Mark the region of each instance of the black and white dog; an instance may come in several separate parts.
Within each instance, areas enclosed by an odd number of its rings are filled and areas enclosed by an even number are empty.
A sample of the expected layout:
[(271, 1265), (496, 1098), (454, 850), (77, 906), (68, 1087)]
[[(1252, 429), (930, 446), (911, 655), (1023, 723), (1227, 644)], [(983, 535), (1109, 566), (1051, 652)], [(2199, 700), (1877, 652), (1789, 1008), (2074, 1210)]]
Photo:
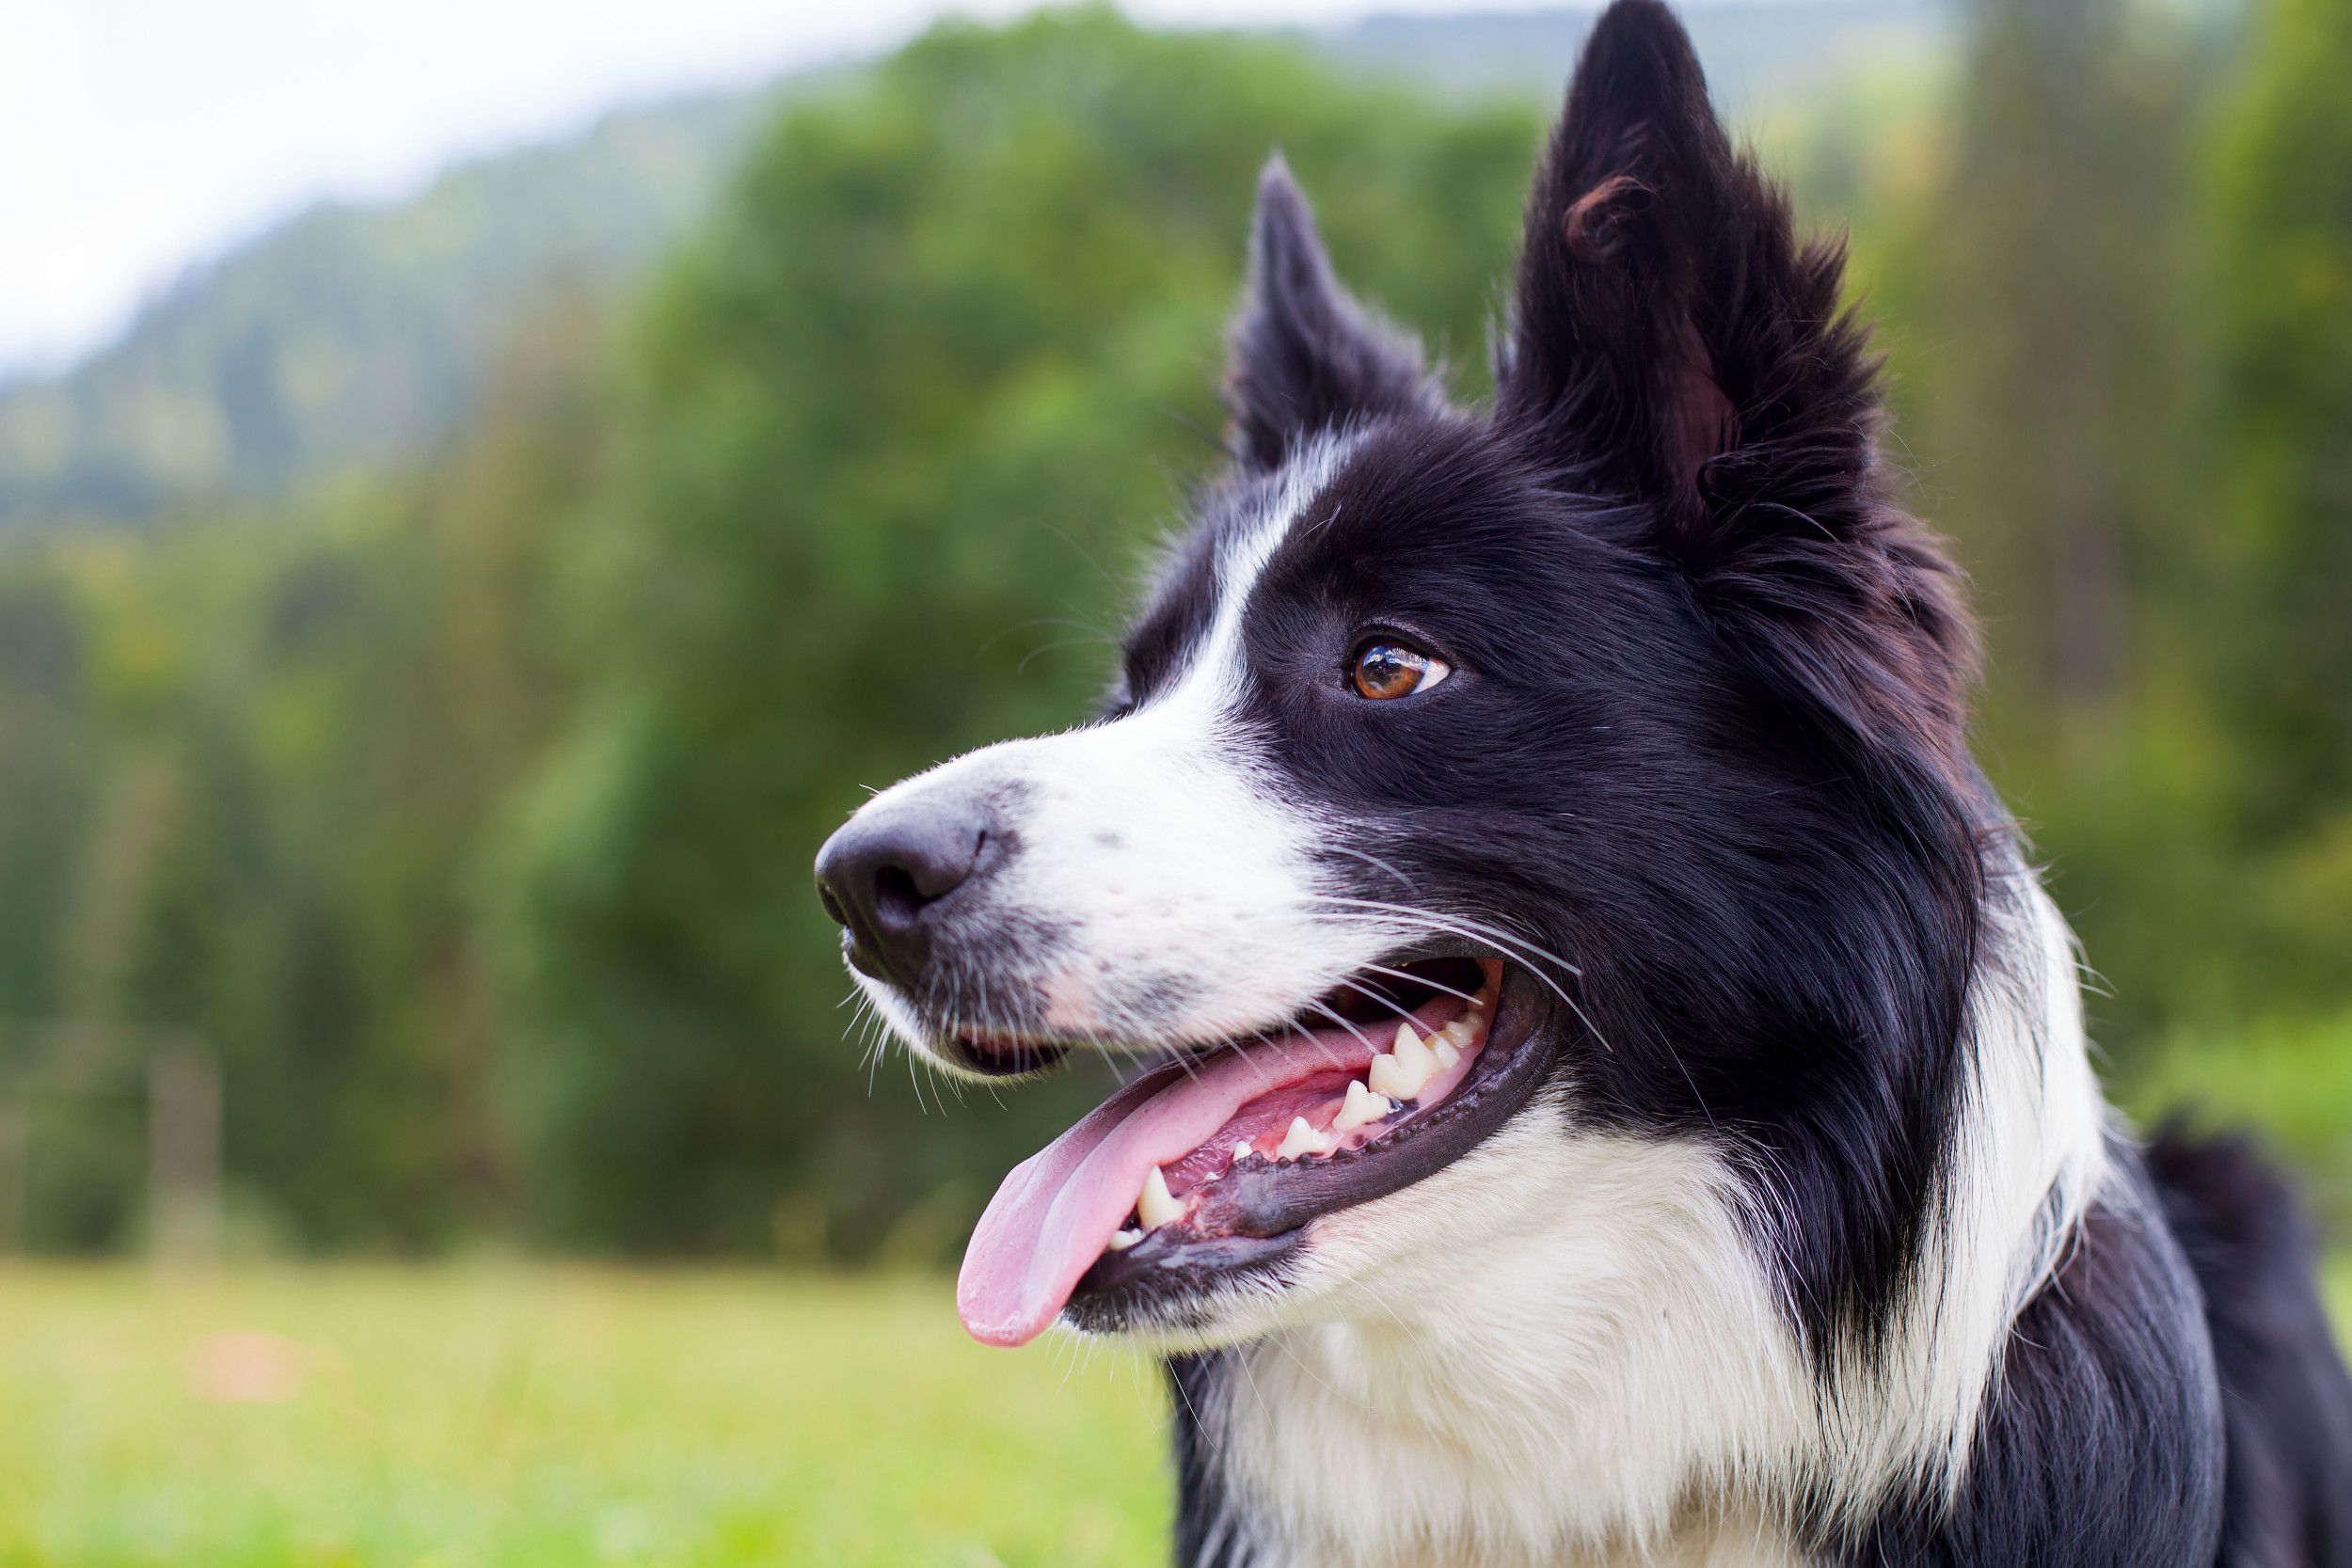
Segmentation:
[(1449, 405), (1410, 342), (1366, 316), (1334, 282), (1301, 198), (1278, 161), (1263, 176), (1228, 383), (1234, 460), (1160, 572), (1102, 722), (961, 756), (874, 799), (824, 848), (818, 879), (868, 998), (911, 1047), (961, 1074), (1022, 1075), (1080, 1050), (1141, 1053), (1159, 1062), (1009, 1177), (977, 1227), (959, 1283), (964, 1323), (987, 1343), (1021, 1344), (1058, 1320), (1166, 1350), (1176, 1396), (1181, 1564), (2352, 1564), (2352, 1402), (2292, 1206), (2241, 1148), (2120, 1136), (2086, 1057), (2073, 942), (1965, 747), (1973, 639), (1951, 567), (1890, 498), (1866, 336), (1839, 309), (1839, 252), (1794, 243), (1786, 199), (1728, 146), (1685, 35), (1659, 0), (1620, 0), (1597, 22), (1534, 187), (1492, 411)]

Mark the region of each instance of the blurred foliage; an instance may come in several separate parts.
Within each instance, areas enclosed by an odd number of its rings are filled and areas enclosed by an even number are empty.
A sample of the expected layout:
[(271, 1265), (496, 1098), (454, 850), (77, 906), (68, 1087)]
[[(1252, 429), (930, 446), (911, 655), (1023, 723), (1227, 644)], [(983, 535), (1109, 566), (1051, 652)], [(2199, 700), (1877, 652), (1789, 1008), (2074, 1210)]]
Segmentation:
[(2287, 0), (2255, 9), (2245, 42), (2208, 17), (2137, 9), (2116, 0), (1981, 0), (1947, 164), (1878, 262), (1878, 303), (1898, 325), (1899, 428), (1930, 515), (1957, 540), (1987, 623), (1993, 662), (1981, 709), (1979, 756), (2035, 836), (2104, 986), (2093, 1019), (2124, 1068), (2159, 1034), (2325, 1005), (2352, 993), (2352, 630), (2340, 610), (2352, 588), (2352, 112), (2337, 86), (2352, 38), (2341, 7)]
[[(287, 496), (318, 477), (408, 461), (447, 441), (478, 408), (499, 343), (548, 288), (629, 291), (707, 210), (749, 142), (788, 98), (837, 89), (864, 68), (838, 65), (613, 113), (571, 135), (457, 166), (421, 191), (376, 206), (326, 202), (192, 266), (141, 308), (116, 342), (52, 373), (0, 374), (0, 533), (69, 526), (139, 527), (174, 509)], [(1761, 103), (1808, 101), (1861, 68), (1947, 53), (1952, 20), (1940, 0), (1779, 0), (1763, 10), (1741, 0), (1703, 0), (1689, 15), (1694, 41), (1726, 108), (1742, 115)], [(1566, 9), (1528, 15), (1372, 16), (1347, 26), (1292, 34), (1295, 45), (1356, 75), (1389, 73), (1442, 95), (1553, 102), (1592, 16)]]
[(1104, 1086), (1086, 1073), (927, 1124), (913, 1094), (876, 1095), (833, 1006), (850, 989), (808, 878), (817, 845), (871, 788), (977, 743), (1080, 719), (1101, 683), (1126, 586), (1192, 477), (1214, 460), (1218, 327), (1236, 290), (1255, 169), (1279, 144), (1321, 203), (1335, 253), (1366, 293), (1450, 347), (1474, 351), (1512, 241), (1537, 124), (1518, 108), (1441, 110), (1399, 91), (1347, 84), (1282, 45), (1147, 34), (1096, 9), (1043, 18), (1001, 32), (943, 27), (839, 98), (789, 110), (754, 154), (723, 213), (660, 283), (643, 328), (630, 470), (597, 545), (587, 610), (592, 692), (501, 860), (501, 929), (535, 1027), (521, 1109), (556, 1236), (647, 1247), (749, 1243), (763, 1217), (757, 1196), (789, 1188), (822, 1203), (834, 1245), (860, 1256), (920, 1204), (961, 1209), (937, 1230), (949, 1252), (1000, 1169), (1044, 1140)]
[[(873, 70), (806, 87), (768, 125), (709, 217), (614, 321), (605, 289), (532, 290), (477, 403), (432, 456), (188, 514), (142, 536), (56, 532), (0, 560), (0, 1088), (43, 1068), (56, 1020), (195, 1033), (225, 1062), (230, 1166), (247, 1232), (321, 1246), (433, 1247), (498, 1229), (573, 1247), (756, 1252), (924, 1266), (950, 1253), (997, 1176), (1101, 1089), (1081, 1072), (995, 1100), (861, 1056), (834, 937), (808, 888), (814, 848), (870, 788), (985, 740), (1076, 722), (1088, 712), (1133, 579), (1216, 451), (1218, 330), (1237, 283), (1253, 173), (1279, 145), (1315, 201), (1343, 275), (1445, 355), (1461, 395), (1477, 398), (1541, 117), (1522, 103), (1446, 101), (1335, 72), (1294, 42), (1143, 32), (1097, 8), (993, 29), (947, 24)], [(1979, 755), (2030, 826), (2107, 989), (2093, 1012), (2137, 1106), (2186, 1098), (2271, 1125), (2331, 1193), (2352, 1192), (2351, 1082), (2352, 852), (2352, 26), (2337, 0), (2262, 0), (2248, 24), (2097, 0), (1978, 0), (1965, 55), (1945, 66), (1900, 53), (1765, 119), (1760, 139), (1813, 219), (1849, 223), (1867, 309), (1886, 324), (1899, 404), (1892, 448), (1975, 576), (1993, 647)], [(43, 1247), (118, 1245), (140, 1224), (130, 1100), (39, 1107), (21, 1235)]]
[(2291, 1159), (2303, 1174), (2305, 1195), (2331, 1234), (2352, 1237), (2352, 1008), (2319, 1017), (2275, 1016), (2219, 1031), (2181, 1030), (2150, 1050), (2129, 1085), (2126, 1106), (2149, 1127), (2178, 1114), (2199, 1130), (2259, 1128), (2271, 1147)]
[[(221, 1055), (228, 1101), (227, 1163), (268, 1220), (305, 1243), (417, 1246), (502, 1221), (512, 1174), (494, 1081), (501, 1013), (469, 934), (469, 867), (502, 795), (539, 749), (570, 688), (549, 602), (552, 554), (598, 469), (605, 438), (592, 306), (551, 301), (509, 356), (482, 417), (437, 466), (317, 497), (296, 511), (219, 518), (145, 540), (69, 535), (12, 552), (0, 569), (0, 705), (10, 736), (1, 772), (0, 1066), (18, 1075), (51, 1072), (44, 1022), (193, 1030)], [(139, 1174), (135, 1137), (112, 1172), (88, 1171), (26, 1217), (34, 1243), (87, 1246), (124, 1241)], [(92, 1113), (45, 1105), (32, 1131), (37, 1176)]]
[(771, 87), (616, 113), (570, 141), (483, 160), (448, 171), (410, 200), (382, 208), (325, 204), (218, 260), (193, 267), (144, 308), (121, 339), (61, 374), (0, 383), (0, 531), (72, 523), (135, 526), (167, 507), (290, 494), (309, 479), (405, 460), (445, 442), (480, 405), (499, 344), (548, 290), (608, 289), (630, 280), (705, 212), (742, 146), (785, 90)]

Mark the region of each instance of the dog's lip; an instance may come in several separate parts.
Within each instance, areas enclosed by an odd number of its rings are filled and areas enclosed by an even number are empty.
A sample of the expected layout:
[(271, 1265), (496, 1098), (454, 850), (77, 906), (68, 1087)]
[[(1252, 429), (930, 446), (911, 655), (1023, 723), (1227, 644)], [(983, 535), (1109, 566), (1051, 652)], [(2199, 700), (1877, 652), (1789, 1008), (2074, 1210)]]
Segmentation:
[[(1010, 1079), (1032, 1076), (1054, 1068), (1078, 1051), (1119, 1053), (1126, 1048), (1120, 1040), (1084, 1034), (1053, 1034), (1026, 1028), (942, 1020), (929, 1022), (931, 1049), (961, 1069), (989, 1077)], [(1446, 942), (1392, 953), (1382, 962), (1382, 972), (1393, 975), (1406, 967), (1434, 960), (1474, 957), (1465, 946)], [(1295, 1032), (1328, 1026), (1318, 1023), (1311, 1014), (1355, 988), (1344, 984), (1293, 1018), (1285, 1027)], [(1182, 1053), (1186, 1061), (1198, 1064), (1237, 1049), (1230, 1039)], [(1150, 1065), (1166, 1066), (1175, 1058), (1165, 1054)]]
[(1065, 1042), (1005, 1031), (968, 1029), (946, 1034), (938, 1048), (962, 1068), (992, 1077), (1011, 1078), (1032, 1075), (1057, 1066), (1070, 1054), (1072, 1047)]
[[(1206, 1155), (1230, 1122), (1295, 1083), (1361, 1071), (1376, 1047), (1350, 1027), (1164, 1066), (1122, 1089), (1009, 1176), (977, 1227), (959, 1280), (959, 1310), (973, 1336), (993, 1344), (1023, 1344), (1052, 1321), (1096, 1262), (1151, 1170)], [(1416, 1181), (1474, 1144), (1488, 1129), (1457, 1112), (1437, 1116), (1457, 1100), (1483, 1107), (1497, 1103), (1495, 1070), (1508, 1060), (1516, 1086), (1537, 1007), (1518, 970), (1491, 958), (1481, 963), (1512, 1005), (1498, 1004), (1444, 1087), (1375, 1138), (1391, 1148), (1272, 1166), (1256, 1160), (1239, 1173), (1222, 1169), (1194, 1191), (1180, 1227), (1202, 1241), (1231, 1243), (1236, 1236), (1268, 1235)], [(1416, 1013), (1417, 1027), (1433, 1032), (1457, 1008), (1435, 997)], [(1431, 1131), (1403, 1138), (1405, 1128), (1425, 1119)], [(1224, 1243), (1217, 1254), (1254, 1250)], [(1164, 1253), (1170, 1237), (1144, 1256)], [(1212, 1189), (1232, 1181), (1226, 1196)]]
[(1544, 1079), (1547, 1063), (1538, 989), (1520, 968), (1508, 968), (1486, 1044), (1468, 1077), (1445, 1099), (1395, 1132), (1357, 1151), (1291, 1166), (1255, 1165), (1232, 1172), (1209, 1190), (1185, 1220), (1153, 1230), (1131, 1248), (1102, 1253), (1073, 1289), (1064, 1311), (1075, 1327), (1107, 1331), (1141, 1322), (1182, 1323), (1184, 1304), (1251, 1275), (1278, 1276), (1307, 1241), (1307, 1227), (1318, 1218), (1388, 1196), (1427, 1178), (1468, 1153), (1523, 1107)]

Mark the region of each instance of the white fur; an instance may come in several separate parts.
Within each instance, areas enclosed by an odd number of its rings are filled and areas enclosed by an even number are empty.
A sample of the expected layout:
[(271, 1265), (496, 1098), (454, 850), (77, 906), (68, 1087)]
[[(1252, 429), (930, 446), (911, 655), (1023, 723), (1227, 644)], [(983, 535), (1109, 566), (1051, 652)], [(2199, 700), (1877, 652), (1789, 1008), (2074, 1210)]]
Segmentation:
[[(882, 811), (926, 792), (1017, 788), (1019, 805), (1009, 823), (1024, 849), (993, 880), (989, 897), (1006, 911), (1032, 911), (1068, 933), (1041, 967), (1006, 968), (987, 988), (1025, 988), (1047, 1002), (1046, 1027), (1056, 1035), (1140, 1045), (1215, 1042), (1279, 1022), (1400, 943), (1411, 929), (1370, 921), (1318, 920), (1310, 854), (1325, 825), (1271, 782), (1236, 711), (1245, 688), (1242, 616), (1264, 562), (1345, 456), (1344, 441), (1327, 437), (1300, 451), (1264, 513), (1230, 536), (1218, 562), (1218, 603), (1210, 627), (1184, 671), (1134, 713), (1113, 723), (986, 747), (898, 784), (863, 809)], [(883, 1020), (915, 1050), (930, 1053), (922, 1025), (886, 985), (859, 978)], [(1189, 992), (1178, 1012), (1164, 1004), (1172, 987)]]
[[(1832, 1474), (1854, 1478), (1922, 1476), (1957, 1489), (1984, 1401), (1997, 1386), (2002, 1349), (2017, 1313), (2059, 1264), (2108, 1175), (2106, 1103), (2087, 1056), (2074, 938), (2030, 870), (2012, 863), (1989, 902), (1986, 937), (1996, 961), (1978, 974), (1970, 1003), (1975, 1046), (1955, 1142), (1893, 1354), (1876, 1368), (1851, 1361), (1840, 1371), (1867, 1396), (1839, 1405)], [(1870, 1499), (1850, 1493), (1836, 1500), (1857, 1510)]]
[[(1690, 1560), (1727, 1501), (1773, 1490), (1756, 1467), (1803, 1450), (1812, 1410), (1807, 1369), (1736, 1220), (1738, 1200), (1723, 1165), (1699, 1145), (1573, 1132), (1573, 1113), (1555, 1102), (1533, 1107), (1454, 1165), (1411, 1188), (1314, 1223), (1306, 1276), (1277, 1309), (1288, 1323), (1245, 1344), (1221, 1413), (1226, 1483), (1265, 1531), (1268, 1564), (1549, 1564), (1567, 1560)], [(1752, 1503), (1730, 1510), (1755, 1552), (1716, 1561), (1791, 1561)]]
[(1870, 1363), (1851, 1356), (1829, 1390), (1818, 1384), (1741, 1219), (1747, 1192), (1703, 1140), (1647, 1141), (1578, 1128), (1574, 1097), (1534, 1105), (1449, 1168), (1393, 1196), (1315, 1221), (1300, 1282), (1281, 1294), (1235, 1296), (1216, 1330), (1162, 1341), (1169, 1348), (1238, 1344), (1222, 1410), (1200, 1412), (1269, 1568), (1414, 1568), (1418, 1564), (1788, 1563), (1802, 1560), (1788, 1523), (1802, 1495), (1857, 1523), (1890, 1487), (1916, 1479), (1957, 1484), (2014, 1314), (2047, 1277), (2106, 1177), (2104, 1108), (2085, 1053), (2071, 937), (2057, 911), (2023, 869), (1993, 932), (2012, 960), (1981, 975), (1973, 1003), (1978, 1063), (1933, 1230), (1888, 1355)]
[[(1800, 1560), (1788, 1526), (1800, 1496), (1856, 1521), (1893, 1485), (1958, 1483), (2014, 1316), (2058, 1264), (2106, 1176), (2104, 1106), (2085, 1053), (2072, 935), (2026, 869), (2015, 865), (1989, 902), (1987, 964), (1970, 1000), (1975, 1052), (1956, 1135), (1901, 1320), (1883, 1355), (1844, 1354), (1825, 1387), (1801, 1347), (1756, 1242), (1775, 1217), (1747, 1212), (1755, 1193), (1704, 1139), (1643, 1140), (1579, 1126), (1575, 1091), (1537, 1101), (1458, 1162), (1410, 1188), (1313, 1222), (1296, 1283), (1218, 1297), (1216, 1325), (1168, 1346), (1238, 1345), (1222, 1408), (1200, 1413), (1270, 1568), (1410, 1568), (1419, 1564), (1652, 1563), (1775, 1568)], [(882, 801), (930, 789), (1020, 786), (1022, 851), (990, 896), (1064, 924), (1054, 971), (997, 976), (1051, 997), (1057, 1033), (1138, 1043), (1216, 1040), (1272, 1024), (1417, 933), (1410, 927), (1323, 916), (1309, 854), (1327, 828), (1269, 772), (1236, 713), (1245, 681), (1241, 619), (1263, 564), (1345, 455), (1344, 442), (1327, 438), (1299, 454), (1279, 497), (1225, 544), (1215, 620), (1183, 673), (1118, 723), (987, 748), (897, 786)], [(886, 987), (866, 983), (882, 1015), (920, 1050), (923, 1031)], [(1192, 986), (1177, 1012), (1154, 998), (1154, 980)]]

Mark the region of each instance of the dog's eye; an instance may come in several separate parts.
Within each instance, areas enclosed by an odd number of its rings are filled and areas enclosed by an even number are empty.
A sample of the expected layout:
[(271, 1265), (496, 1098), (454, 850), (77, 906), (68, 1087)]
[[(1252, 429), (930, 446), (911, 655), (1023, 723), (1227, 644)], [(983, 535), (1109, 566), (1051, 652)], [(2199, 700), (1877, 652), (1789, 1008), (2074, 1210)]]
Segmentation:
[(1450, 665), (1401, 642), (1375, 640), (1363, 645), (1356, 655), (1352, 673), (1353, 688), (1359, 696), (1373, 700), (1388, 700), (1404, 697), (1435, 687), (1450, 673)]

